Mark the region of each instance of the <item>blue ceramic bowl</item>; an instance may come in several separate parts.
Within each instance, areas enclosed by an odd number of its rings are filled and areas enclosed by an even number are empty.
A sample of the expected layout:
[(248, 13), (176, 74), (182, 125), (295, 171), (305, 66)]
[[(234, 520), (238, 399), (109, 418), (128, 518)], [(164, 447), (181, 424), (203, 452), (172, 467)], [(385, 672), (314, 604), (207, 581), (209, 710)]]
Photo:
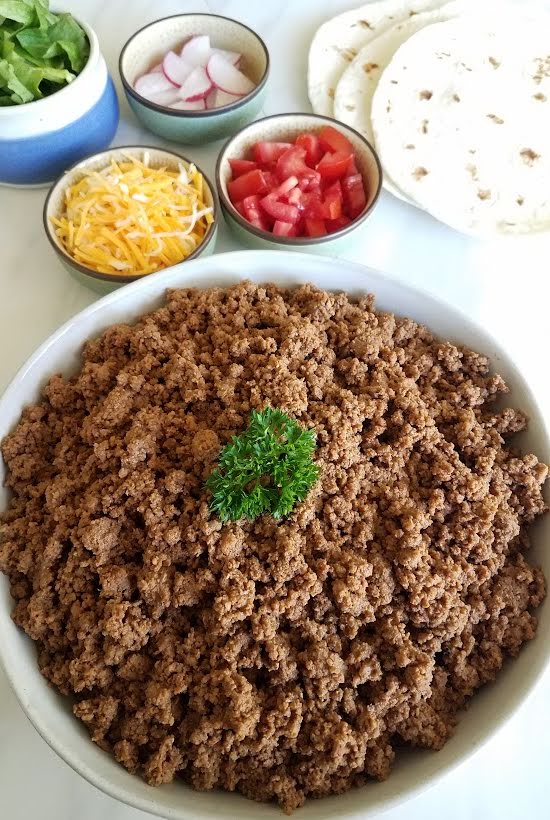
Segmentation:
[(85, 23), (79, 20), (89, 39), (90, 55), (87, 64), (74, 81), (48, 97), (25, 104), (0, 108), (0, 184), (15, 186), (38, 187), (50, 184), (66, 169), (85, 156), (105, 149), (112, 141), (118, 124), (119, 114), (118, 100), (94, 31)]
[[(269, 55), (265, 43), (254, 31), (236, 20), (213, 14), (196, 13), (177, 15), (155, 21), (138, 31), (128, 41), (120, 54), (119, 69), (122, 83), (130, 106), (136, 116), (147, 129), (169, 140), (188, 144), (203, 143), (233, 134), (247, 123), (254, 119), (261, 109), (266, 93), (269, 70)], [(202, 111), (180, 111), (156, 104), (139, 95), (134, 88), (136, 80), (162, 59), (169, 50), (179, 51), (183, 43), (191, 37), (198, 34), (209, 35), (213, 47), (240, 52), (242, 56), (241, 69), (257, 86), (235, 103), (214, 109)]]

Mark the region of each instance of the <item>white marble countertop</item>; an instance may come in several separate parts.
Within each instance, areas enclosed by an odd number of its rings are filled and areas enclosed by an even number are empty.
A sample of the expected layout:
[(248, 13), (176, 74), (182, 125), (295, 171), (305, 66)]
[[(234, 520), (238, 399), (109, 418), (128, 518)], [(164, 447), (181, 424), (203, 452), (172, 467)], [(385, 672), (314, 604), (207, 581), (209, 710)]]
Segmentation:
[[(550, 283), (550, 235), (481, 242), (462, 236), (384, 192), (362, 243), (348, 257), (387, 271), (453, 302), (494, 332), (515, 358), (550, 417), (550, 381), (548, 374)], [(163, 143), (140, 129), (121, 93), (116, 61), (122, 45), (133, 32), (151, 20), (183, 11), (211, 11), (240, 19), (259, 32), (267, 42), (272, 57), (272, 74), (264, 113), (310, 110), (304, 85), (308, 45), (315, 28), (328, 17), (353, 6), (353, 2), (326, 0), (321, 4), (311, 0), (253, 3), (243, 0), (197, 0), (191, 5), (172, 0), (64, 0), (63, 7), (86, 19), (95, 28), (121, 98), (121, 121), (116, 143)], [(550, 671), (530, 699), (498, 735), (466, 764), (427, 793), (386, 815), (394, 820), (481, 820), (544, 820), (550, 816), (550, 708)], [(17, 191), (0, 188), (0, 391), (27, 357), (58, 325), (95, 299), (95, 295), (68, 277), (50, 250), (41, 227), (44, 190)], [(5, 820), (138, 820), (146, 815), (108, 798), (78, 776), (51, 751), (27, 721), (0, 670), (0, 819)], [(220, 143), (182, 148), (212, 175)], [(238, 248), (222, 225), (217, 252)]]

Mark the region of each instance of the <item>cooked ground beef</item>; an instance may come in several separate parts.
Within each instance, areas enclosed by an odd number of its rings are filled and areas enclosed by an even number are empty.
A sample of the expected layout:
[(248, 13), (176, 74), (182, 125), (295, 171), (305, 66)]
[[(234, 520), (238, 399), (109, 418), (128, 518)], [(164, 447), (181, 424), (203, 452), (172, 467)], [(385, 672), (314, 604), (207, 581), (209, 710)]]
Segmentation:
[[(482, 355), (438, 339), (416, 322), (374, 310), (372, 297), (357, 300), (305, 286), (291, 290), (245, 283), (228, 289), (170, 291), (165, 306), (130, 326), (118, 324), (85, 345), (81, 370), (69, 380), (55, 375), (1, 446), (13, 496), (3, 519), (0, 566), (10, 577), (15, 621), (36, 641), (40, 670), (62, 693), (75, 696), (74, 712), (86, 725), (94, 741), (153, 785), (180, 777), (197, 789), (235, 789), (256, 800), (277, 800), (288, 814), (310, 797), (338, 793), (390, 772), (396, 748), (404, 743), (439, 750), (449, 736), (463, 703), (536, 633), (534, 610), (546, 595), (543, 574), (527, 562), (530, 522), (546, 509), (540, 490), (549, 470), (532, 455), (520, 455), (504, 442), (527, 423), (519, 410), (495, 410), (494, 402), (507, 388)], [(223, 445), (246, 426), (250, 409), (274, 405), (316, 430), (321, 477), (305, 501), (282, 523), (265, 516), (253, 522), (220, 523), (210, 512), (204, 483)]]

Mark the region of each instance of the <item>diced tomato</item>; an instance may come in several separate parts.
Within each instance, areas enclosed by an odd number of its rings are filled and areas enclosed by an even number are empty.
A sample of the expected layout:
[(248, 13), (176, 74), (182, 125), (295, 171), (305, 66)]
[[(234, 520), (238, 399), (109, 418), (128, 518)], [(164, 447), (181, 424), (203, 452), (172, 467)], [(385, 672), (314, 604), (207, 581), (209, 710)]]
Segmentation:
[(340, 230), (350, 223), (351, 219), (344, 215), (342, 215), (336, 219), (332, 220), (326, 220), (326, 226), (329, 233)]
[(325, 126), (320, 130), (318, 137), (321, 149), (326, 152), (334, 153), (339, 152), (347, 153), (353, 155), (354, 151), (352, 144), (341, 132), (332, 126)]
[(255, 194), (262, 194), (267, 192), (268, 186), (263, 172), (259, 169), (255, 169), (238, 177), (234, 180), (228, 182), (227, 187), (229, 196), (232, 202), (238, 201)]
[(233, 179), (246, 173), (257, 169), (257, 163), (250, 160), (242, 159), (230, 159), (229, 162), (233, 175)]
[(326, 214), (326, 218), (332, 220), (339, 218), (342, 214), (343, 198), (342, 187), (340, 181), (336, 180), (333, 184), (326, 188), (324, 194), (323, 203), (325, 207)]
[(342, 190), (344, 205), (349, 217), (354, 218), (362, 212), (366, 205), (366, 197), (363, 180), (361, 174), (356, 174), (347, 177), (342, 180)]
[(318, 237), (342, 229), (364, 210), (367, 201), (362, 175), (358, 171), (351, 142), (334, 126), (325, 126), (318, 134), (302, 133), (292, 142), (261, 141), (255, 144), (247, 158), (230, 160), (232, 179), (228, 184), (228, 194), (237, 211), (254, 227), (281, 237), (305, 236)]
[(269, 231), (270, 227), (270, 223), (266, 218), (260, 207), (260, 197), (257, 195), (251, 195), (243, 200), (241, 204), (243, 209), (243, 214), (248, 221), (257, 228), (264, 230)]
[(289, 177), (276, 187), (271, 190), (271, 193), (275, 194), (278, 196), (285, 195), (298, 185), (298, 178), (294, 176)]
[(349, 164), (353, 157), (353, 154), (345, 152), (336, 152), (334, 153), (325, 153), (316, 168), (323, 178), (336, 179), (344, 176), (348, 170)]
[(323, 220), (326, 218), (326, 210), (319, 193), (313, 192), (304, 193), (302, 198), (303, 212), (306, 219)]
[(286, 201), (290, 204), (294, 205), (298, 207), (303, 207), (303, 192), (298, 185), (290, 190), (286, 197)]
[(293, 147), (292, 143), (282, 142), (262, 141), (255, 143), (252, 149), (254, 158), (257, 163), (263, 164), (276, 162), (281, 155), (287, 150)]
[(324, 220), (320, 219), (311, 219), (305, 218), (305, 232), (307, 236), (311, 237), (315, 237), (322, 236), (327, 234), (327, 229)]
[(316, 165), (321, 159), (323, 152), (317, 135), (309, 133), (301, 133), (296, 140), (296, 145), (306, 150), (305, 161), (310, 167), (315, 168)]
[(273, 226), (272, 233), (277, 236), (286, 236), (293, 237), (297, 235), (296, 225), (288, 222), (284, 222), (280, 220), (276, 220)]
[(297, 207), (277, 200), (276, 194), (271, 193), (261, 199), (260, 204), (266, 214), (277, 220), (291, 223), (295, 223), (299, 220), (300, 213)]
[(282, 181), (291, 176), (303, 177), (310, 180), (319, 179), (319, 174), (308, 166), (305, 161), (306, 152), (305, 149), (298, 146), (293, 146), (283, 153), (277, 161), (276, 170), (277, 177)]
[(356, 167), (355, 157), (352, 157), (352, 160), (351, 160), (346, 173), (346, 176), (348, 176), (359, 173), (357, 166)]

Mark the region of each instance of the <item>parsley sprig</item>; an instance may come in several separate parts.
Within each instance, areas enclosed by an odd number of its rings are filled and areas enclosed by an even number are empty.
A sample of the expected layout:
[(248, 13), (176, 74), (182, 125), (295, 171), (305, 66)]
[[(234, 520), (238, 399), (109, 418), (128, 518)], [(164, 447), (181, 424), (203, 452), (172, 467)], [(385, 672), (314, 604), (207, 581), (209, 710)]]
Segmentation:
[(217, 466), (207, 479), (206, 485), (212, 494), (210, 506), (222, 521), (244, 519), (253, 520), (266, 512), (278, 519), (289, 515), (296, 503), (304, 499), (319, 476), (319, 468), (312, 460), (316, 438), (314, 431), (303, 427), (279, 409), (268, 407), (260, 412), (252, 410), (248, 428), (241, 434), (235, 437), (222, 449)]

